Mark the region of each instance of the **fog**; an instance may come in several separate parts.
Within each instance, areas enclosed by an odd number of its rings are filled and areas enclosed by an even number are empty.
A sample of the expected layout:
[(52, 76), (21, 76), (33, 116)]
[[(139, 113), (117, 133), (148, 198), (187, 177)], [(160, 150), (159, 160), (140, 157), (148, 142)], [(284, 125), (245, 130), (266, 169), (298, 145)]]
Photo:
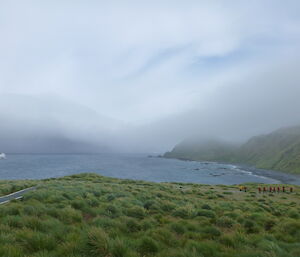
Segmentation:
[(0, 152), (113, 152), (163, 152), (171, 149), (176, 144), (187, 137), (204, 138), (215, 138), (240, 143), (254, 135), (270, 132), (278, 128), (300, 124), (300, 71), (300, 4), (298, 0), (210, 1), (105, 1), (17, 1), (2, 0), (0, 7)]

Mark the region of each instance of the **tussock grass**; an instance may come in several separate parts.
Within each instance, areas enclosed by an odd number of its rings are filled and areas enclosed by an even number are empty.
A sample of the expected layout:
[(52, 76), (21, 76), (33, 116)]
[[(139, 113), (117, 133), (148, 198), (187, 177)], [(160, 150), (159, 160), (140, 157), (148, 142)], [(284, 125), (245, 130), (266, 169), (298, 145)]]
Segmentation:
[(31, 180), (1, 180), (0, 183), (0, 196), (2, 196), (27, 188), (37, 185), (37, 181)]
[(294, 193), (258, 194), (256, 184), (247, 184), (248, 192), (241, 192), (234, 186), (217, 186), (176, 183), (156, 183), (108, 178), (93, 174), (78, 174), (67, 177), (37, 181), (0, 181), (0, 193), (39, 184), (37, 190), (28, 192), (23, 199), (0, 206), (0, 256), (11, 257), (31, 256), (36, 257), (64, 256), (83, 257), (103, 256), (108, 257), (140, 257), (144, 256), (171, 257), (201, 257), (205, 256), (228, 257), (279, 256), (296, 257), (300, 256), (300, 187), (294, 187)]

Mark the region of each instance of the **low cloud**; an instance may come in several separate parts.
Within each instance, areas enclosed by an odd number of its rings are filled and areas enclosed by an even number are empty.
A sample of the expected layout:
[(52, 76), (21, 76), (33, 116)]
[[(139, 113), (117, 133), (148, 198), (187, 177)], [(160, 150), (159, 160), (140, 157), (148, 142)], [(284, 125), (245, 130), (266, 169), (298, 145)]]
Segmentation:
[[(298, 112), (300, 108), (297, 98), (300, 94), (299, 60), (300, 40), (300, 19), (297, 11), (300, 7), (298, 1), (252, 1), (247, 3), (238, 1), (179, 1), (152, 1), (148, 3), (137, 1), (111, 1), (107, 3), (92, 1), (88, 3), (81, 1), (53, 1), (45, 3), (33, 1), (1, 1), (0, 6), (0, 122), (0, 151), (46, 151), (50, 141), (60, 141), (51, 148), (53, 152), (65, 145), (65, 151), (83, 148), (92, 151), (155, 151), (159, 152), (167, 150), (179, 141), (189, 136), (206, 137), (217, 137), (232, 141), (242, 141), (255, 134), (268, 132), (276, 128), (300, 123)], [(35, 134), (40, 136), (40, 143), (34, 148), (28, 147)]]

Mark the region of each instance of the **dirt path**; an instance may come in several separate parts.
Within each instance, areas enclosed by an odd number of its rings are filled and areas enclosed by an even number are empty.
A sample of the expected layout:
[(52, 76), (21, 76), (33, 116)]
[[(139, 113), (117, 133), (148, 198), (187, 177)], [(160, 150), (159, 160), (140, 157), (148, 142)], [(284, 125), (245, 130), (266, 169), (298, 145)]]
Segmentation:
[(5, 196), (0, 197), (0, 204), (3, 204), (8, 202), (14, 199), (18, 199), (22, 198), (24, 194), (28, 192), (36, 189), (36, 187), (29, 187), (31, 188), (27, 188), (10, 194)]

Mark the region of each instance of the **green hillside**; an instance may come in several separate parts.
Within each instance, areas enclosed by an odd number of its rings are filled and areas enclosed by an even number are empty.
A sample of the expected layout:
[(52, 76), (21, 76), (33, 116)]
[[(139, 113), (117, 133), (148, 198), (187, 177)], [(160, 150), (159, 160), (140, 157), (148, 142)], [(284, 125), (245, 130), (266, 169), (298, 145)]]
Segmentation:
[(291, 127), (278, 130), (269, 134), (251, 138), (248, 142), (241, 146), (235, 155), (235, 161), (239, 162), (248, 163), (256, 166), (260, 168), (271, 169), (285, 171), (293, 173), (300, 173), (300, 127)]
[(216, 159), (226, 161), (232, 160), (232, 156), (236, 149), (236, 146), (223, 142), (215, 140), (200, 141), (190, 140), (185, 140), (174, 147), (174, 149), (170, 152), (165, 153), (164, 157), (169, 158), (176, 158), (186, 160), (210, 161), (215, 161)]
[(266, 135), (255, 136), (247, 142), (239, 147), (234, 147), (231, 145), (220, 142), (214, 142), (214, 144), (201, 143), (190, 140), (187, 140), (175, 146), (173, 150), (165, 154), (165, 157), (170, 158), (178, 158), (194, 160), (211, 161), (220, 161), (250, 164), (260, 168), (278, 170), (287, 172), (300, 174), (300, 126), (292, 127), (280, 129)]

